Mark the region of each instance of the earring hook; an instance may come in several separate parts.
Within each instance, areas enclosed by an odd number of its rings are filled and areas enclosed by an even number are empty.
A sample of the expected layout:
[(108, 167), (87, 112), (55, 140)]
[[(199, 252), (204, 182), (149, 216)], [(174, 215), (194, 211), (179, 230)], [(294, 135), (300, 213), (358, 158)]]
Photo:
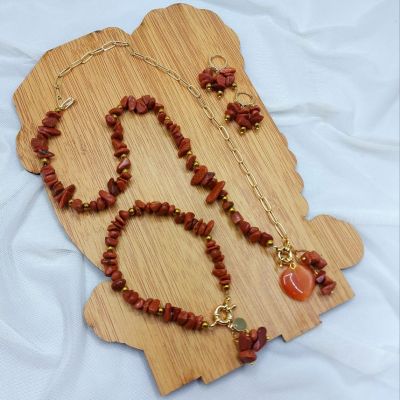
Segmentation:
[[(254, 105), (253, 101), (253, 97), (252, 95), (245, 92), (236, 92), (235, 96), (234, 101), (239, 104), (243, 107), (247, 106), (251, 106)], [(249, 102), (244, 102), (239, 100), (240, 97), (244, 97), (250, 100), (247, 101)]]
[[(219, 54), (217, 54), (209, 57), (209, 66), (217, 72), (221, 69), (225, 68), (227, 65), (227, 61), (225, 57)], [(222, 61), (222, 65), (217, 65), (215, 62), (217, 59), (221, 61)]]

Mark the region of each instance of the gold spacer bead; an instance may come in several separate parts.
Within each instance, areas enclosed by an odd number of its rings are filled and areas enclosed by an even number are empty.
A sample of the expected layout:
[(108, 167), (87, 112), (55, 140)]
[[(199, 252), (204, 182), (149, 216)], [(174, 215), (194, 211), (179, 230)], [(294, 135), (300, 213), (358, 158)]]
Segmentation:
[(210, 235), (209, 234), (206, 238), (206, 241), (211, 241), (212, 240), (212, 236)]
[(237, 83), (235, 81), (234, 84), (233, 82), (231, 86), (234, 91), (237, 87)]
[(233, 207), (229, 208), (229, 212), (232, 213), (236, 211), (236, 209), (232, 206)]
[(240, 126), (240, 131), (239, 131), (241, 135), (245, 134), (247, 129), (245, 128), (247, 127), (242, 126), (241, 128)]
[(164, 311), (164, 307), (159, 307), (157, 313), (158, 317), (159, 316), (163, 315)]
[(179, 215), (181, 212), (182, 211), (178, 208), (175, 208), (174, 213), (175, 215)]
[(128, 291), (130, 289), (126, 286), (124, 286), (122, 290), (124, 293), (124, 291)]
[(209, 328), (209, 323), (207, 321), (203, 321), (201, 325), (201, 328), (204, 329), (205, 329)]
[(116, 108), (121, 109), (123, 109), (123, 106), (120, 104), (119, 103), (116, 107)]
[(191, 156), (193, 154), (192, 151), (189, 150), (186, 154), (187, 157)]
[(163, 113), (164, 112), (164, 108), (160, 108), (158, 112), (159, 113)]
[(255, 123), (254, 126), (254, 127), (257, 132), (260, 128), (260, 124), (259, 123)]
[(107, 249), (109, 251), (113, 251), (116, 249), (112, 246), (108, 246)]
[(226, 120), (224, 121), (228, 121), (226, 122), (230, 121), (231, 117), (229, 115), (225, 115), (224, 119)]
[(198, 161), (195, 161), (193, 165), (194, 168), (198, 167), (200, 165)]
[(212, 88), (211, 82), (210, 84), (209, 82), (206, 86), (206, 90), (210, 92)]
[(268, 240), (267, 243), (268, 246), (273, 246), (274, 242), (273, 240)]
[(71, 199), (68, 201), (68, 205), (71, 206), (73, 202), (73, 199)]
[(226, 195), (225, 195), (220, 199), (223, 201), (224, 201), (228, 200), (228, 196)]
[(122, 170), (122, 173), (129, 173), (129, 169), (126, 168)]
[(134, 216), (136, 212), (134, 208), (129, 208), (128, 211), (130, 216)]
[(219, 90), (217, 93), (217, 96), (219, 99), (222, 98), (223, 95), (223, 91)]
[(226, 293), (227, 292), (230, 290), (230, 285), (228, 284), (224, 285), (223, 284), (223, 289)]
[(88, 210), (90, 207), (89, 203), (85, 203), (87, 202), (83, 203), (83, 208), (86, 210)]
[(169, 115), (168, 117), (167, 115), (164, 120), (164, 122), (167, 121), (171, 120), (170, 119)]
[(49, 164), (49, 159), (45, 158), (44, 158), (40, 160), (42, 164), (43, 166), (44, 164), (44, 166)]
[(127, 158), (127, 154), (122, 154), (120, 157), (120, 159), (124, 159)]

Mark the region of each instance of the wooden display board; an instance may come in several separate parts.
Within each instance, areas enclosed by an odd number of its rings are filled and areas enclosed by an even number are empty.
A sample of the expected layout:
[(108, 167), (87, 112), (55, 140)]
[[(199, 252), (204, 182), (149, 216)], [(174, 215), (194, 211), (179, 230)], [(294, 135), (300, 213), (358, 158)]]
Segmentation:
[[(27, 171), (38, 173), (40, 165), (30, 147), (30, 141), (46, 111), (55, 107), (53, 81), (57, 73), (85, 53), (111, 40), (129, 41), (133, 47), (178, 71), (191, 82), (197, 83), (197, 74), (206, 67), (210, 55), (219, 53), (225, 56), (229, 64), (237, 69), (236, 79), (240, 89), (254, 94), (266, 117), (260, 130), (236, 138), (248, 164), (298, 248), (316, 249), (329, 261), (328, 272), (339, 284), (331, 296), (321, 296), (317, 288), (308, 302), (297, 302), (284, 295), (278, 284), (279, 275), (270, 252), (250, 243), (239, 233), (217, 204), (205, 204), (206, 190), (190, 185), (191, 174), (177, 157), (175, 147), (165, 131), (152, 116), (124, 116), (125, 139), (131, 151), (133, 181), (111, 209), (97, 214), (77, 214), (69, 209), (61, 210), (53, 203), (57, 217), (72, 240), (88, 259), (101, 269), (100, 258), (103, 251), (106, 227), (119, 209), (128, 209), (135, 199), (169, 201), (184, 210), (194, 210), (199, 217), (216, 220), (213, 235), (222, 246), (233, 280), (231, 296), (237, 306), (236, 315), (244, 317), (251, 326), (266, 325), (270, 339), (280, 336), (289, 340), (318, 325), (320, 314), (352, 298), (353, 293), (341, 270), (357, 263), (362, 256), (363, 244), (352, 225), (323, 214), (307, 221), (307, 202), (302, 196), (303, 181), (295, 170), (296, 160), (288, 148), (286, 140), (273, 123), (246, 74), (237, 36), (215, 13), (181, 4), (151, 11), (131, 35), (115, 27), (94, 32), (46, 52), (15, 93), (14, 100), (22, 126), (17, 139), (17, 151)], [(137, 96), (150, 94), (165, 105), (168, 115), (182, 127), (182, 133), (192, 139), (193, 152), (223, 180), (237, 207), (250, 222), (263, 230), (272, 231), (272, 227), (225, 144), (188, 91), (157, 69), (130, 56), (125, 48), (114, 48), (76, 69), (64, 79), (63, 92), (78, 100), (65, 114), (60, 124), (62, 135), (50, 142), (50, 150), (57, 154), (53, 162), (61, 181), (78, 185), (76, 196), (84, 200), (96, 198), (99, 188), (105, 188), (109, 176), (115, 176), (115, 161), (104, 116), (126, 94)], [(84, 309), (85, 319), (99, 337), (110, 342), (118, 342), (143, 350), (162, 394), (166, 394), (197, 378), (208, 383), (239, 367), (236, 349), (228, 329), (221, 328), (208, 332), (185, 331), (180, 327), (131, 310), (111, 288), (107, 279), (94, 290)], [(156, 297), (209, 317), (222, 298), (201, 241), (166, 219), (148, 218), (131, 222), (119, 245), (120, 265), (129, 284), (144, 296)], [(224, 99), (218, 100), (214, 93), (205, 96), (222, 115), (232, 95), (229, 90)], [(258, 354), (267, 357), (268, 347)], [(233, 126), (230, 134), (237, 135)]]

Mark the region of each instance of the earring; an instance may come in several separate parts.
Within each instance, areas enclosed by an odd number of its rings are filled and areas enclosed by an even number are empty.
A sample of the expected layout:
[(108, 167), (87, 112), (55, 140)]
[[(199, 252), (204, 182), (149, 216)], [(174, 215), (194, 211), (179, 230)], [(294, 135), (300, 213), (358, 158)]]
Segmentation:
[[(252, 102), (253, 96), (247, 93), (243, 92), (237, 92), (235, 95), (234, 102), (228, 103), (227, 108), (225, 112), (225, 121), (229, 122), (234, 120), (239, 126), (239, 131), (241, 135), (245, 134), (248, 129), (253, 129), (257, 131), (260, 127), (260, 123), (264, 118), (260, 111), (260, 107), (256, 105)], [(241, 101), (240, 102), (240, 98), (248, 98), (248, 103)]]
[(227, 67), (227, 60), (221, 55), (217, 54), (209, 57), (209, 66), (201, 72), (198, 76), (199, 81), (202, 88), (210, 92), (212, 91), (217, 92), (217, 97), (220, 98), (223, 96), (225, 89), (230, 87), (235, 90), (237, 86), (235, 82), (235, 68)]

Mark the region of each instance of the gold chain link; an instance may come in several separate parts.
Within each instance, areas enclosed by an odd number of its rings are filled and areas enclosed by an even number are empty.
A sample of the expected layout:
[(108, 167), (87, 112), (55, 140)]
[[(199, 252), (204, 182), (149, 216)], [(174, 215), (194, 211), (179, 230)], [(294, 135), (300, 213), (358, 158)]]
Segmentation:
[(54, 83), (56, 102), (58, 109), (66, 109), (73, 104), (74, 99), (69, 97), (64, 100), (61, 95), (62, 78), (69, 74), (75, 68), (82, 64), (86, 63), (96, 55), (108, 51), (115, 47), (127, 47), (130, 55), (158, 69), (179, 83), (188, 90), (191, 95), (196, 99), (206, 116), (217, 129), (219, 133), (226, 143), (229, 149), (239, 166), (245, 176), (248, 183), (252, 189), (276, 231), (283, 241), (289, 243), (287, 232), (274, 213), (271, 205), (268, 199), (262, 192), (255, 177), (248, 167), (244, 160), (243, 156), (230, 134), (224, 125), (216, 119), (215, 114), (211, 107), (206, 102), (198, 89), (185, 79), (181, 77), (179, 73), (158, 62), (156, 59), (141, 53), (133, 48), (128, 42), (120, 41), (110, 41), (105, 43), (100, 47), (86, 53), (81, 57), (59, 72)]

